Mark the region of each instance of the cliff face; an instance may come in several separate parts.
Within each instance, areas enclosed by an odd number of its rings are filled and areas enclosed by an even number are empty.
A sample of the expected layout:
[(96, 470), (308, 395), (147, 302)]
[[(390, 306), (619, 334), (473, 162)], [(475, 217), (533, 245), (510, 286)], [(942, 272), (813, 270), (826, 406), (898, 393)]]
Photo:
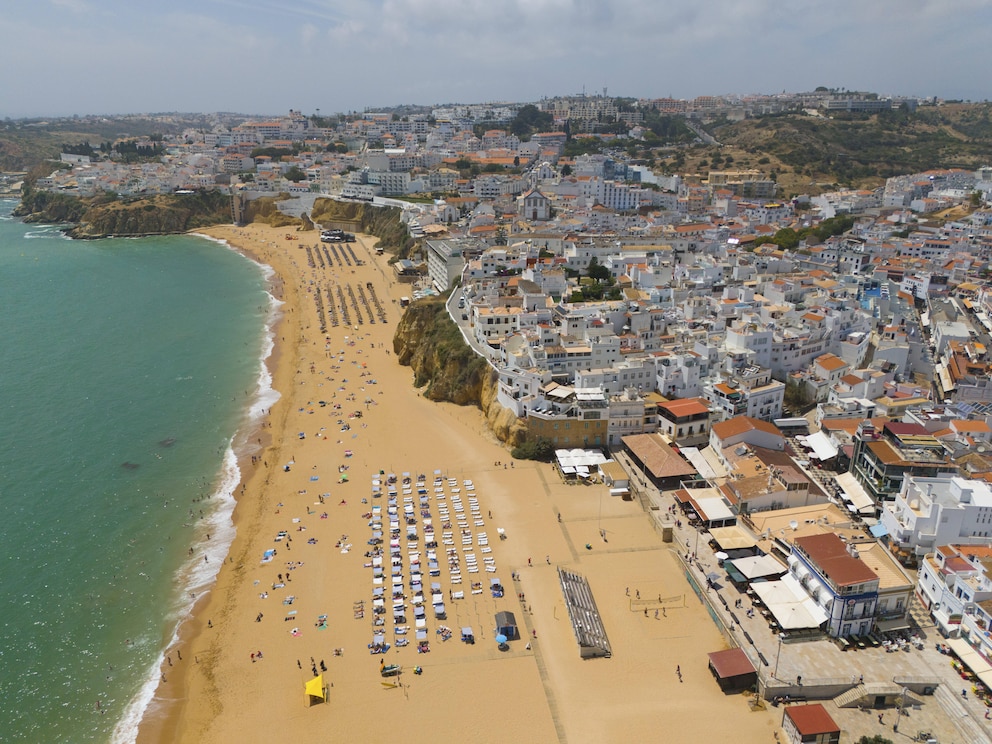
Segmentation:
[(206, 191), (189, 194), (170, 194), (123, 200), (109, 193), (88, 199), (39, 191), (25, 193), (15, 213), (26, 217), (26, 221), (51, 223), (68, 222), (78, 223), (67, 232), (73, 238), (91, 238), (111, 236), (132, 236), (182, 233), (192, 229), (231, 222), (230, 197), (217, 191)]
[(288, 198), (288, 194), (277, 197), (263, 197), (249, 201), (245, 207), (244, 218), (247, 222), (254, 222), (263, 223), (273, 227), (295, 227), (299, 229), (301, 225), (301, 220), (281, 212), (278, 208), (278, 202)]
[(407, 229), (400, 221), (400, 209), (393, 207), (378, 207), (359, 202), (344, 202), (331, 199), (320, 198), (315, 201), (310, 217), (314, 223), (340, 220), (359, 221), (361, 226), (360, 231), (366, 234), (374, 235), (380, 239), (379, 246), (392, 253), (402, 253), (411, 241)]
[(398, 325), (393, 344), (399, 363), (412, 367), (415, 377), (414, 384), (418, 387), (426, 386), (423, 395), (431, 400), (452, 402), (461, 405), (476, 405), (484, 412), (490, 428), (500, 440), (514, 447), (524, 440), (524, 426), (512, 412), (497, 403), (498, 375), (487, 363), (467, 346), (457, 327), (447, 315), (443, 301), (439, 299), (417, 301), (407, 309)]

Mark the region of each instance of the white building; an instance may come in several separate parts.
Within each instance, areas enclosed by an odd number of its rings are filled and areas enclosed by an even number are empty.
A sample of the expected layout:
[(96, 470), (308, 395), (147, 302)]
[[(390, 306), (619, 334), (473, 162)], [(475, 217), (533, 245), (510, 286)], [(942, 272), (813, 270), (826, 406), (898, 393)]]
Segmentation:
[(908, 558), (918, 559), (942, 545), (988, 545), (992, 540), (992, 485), (983, 480), (967, 480), (958, 476), (927, 478), (906, 474), (903, 479), (902, 488), (893, 502), (884, 504), (881, 521), (887, 531), (890, 545)]

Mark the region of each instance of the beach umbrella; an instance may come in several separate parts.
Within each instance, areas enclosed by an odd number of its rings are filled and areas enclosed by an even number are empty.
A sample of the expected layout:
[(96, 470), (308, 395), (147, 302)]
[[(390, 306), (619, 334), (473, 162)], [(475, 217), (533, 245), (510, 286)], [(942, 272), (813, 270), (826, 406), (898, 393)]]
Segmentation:
[(723, 561), (729, 558), (728, 554), (722, 551), (719, 551), (714, 554), (716, 559), (720, 561)]
[(506, 635), (502, 634), (498, 634), (495, 638), (496, 642), (500, 645), (502, 645), (506, 643), (508, 639)]

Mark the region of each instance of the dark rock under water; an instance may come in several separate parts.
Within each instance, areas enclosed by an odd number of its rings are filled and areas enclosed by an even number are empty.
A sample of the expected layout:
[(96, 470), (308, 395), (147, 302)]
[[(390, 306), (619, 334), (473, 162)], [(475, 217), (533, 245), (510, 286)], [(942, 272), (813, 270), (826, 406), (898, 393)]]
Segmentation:
[(176, 443), (177, 439), (173, 437), (169, 437), (158, 442), (159, 446), (166, 448), (173, 446)]

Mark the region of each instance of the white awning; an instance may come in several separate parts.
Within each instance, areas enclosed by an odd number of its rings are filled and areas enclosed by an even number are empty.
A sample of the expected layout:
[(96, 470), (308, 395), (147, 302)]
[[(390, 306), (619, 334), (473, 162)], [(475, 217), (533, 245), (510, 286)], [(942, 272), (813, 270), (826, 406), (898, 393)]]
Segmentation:
[(760, 556), (748, 557), (734, 559), (732, 562), (735, 568), (746, 578), (750, 580), (771, 575), (780, 575), (787, 571), (787, 568), (770, 555), (764, 555)]
[(851, 473), (843, 473), (836, 476), (836, 480), (842, 489), (845, 495), (845, 500), (852, 504), (855, 510), (859, 511), (874, 511), (874, 504), (871, 498), (861, 485)]
[(974, 648), (964, 639), (956, 638), (947, 639), (947, 644), (951, 649), (968, 668), (987, 686), (992, 682), (992, 665)]
[(826, 433), (821, 431), (805, 437), (805, 446), (813, 450), (812, 455), (815, 459), (828, 460), (837, 456), (838, 450)]
[(796, 580), (791, 575), (787, 574), (777, 581), (751, 583), (750, 587), (770, 611), (779, 625), (784, 630), (792, 630), (820, 627), (828, 618), (827, 613), (808, 596)]
[(718, 475), (708, 461), (700, 452), (698, 448), (692, 447), (681, 447), (680, 452), (685, 458), (697, 471), (702, 477), (708, 481), (715, 479)]

